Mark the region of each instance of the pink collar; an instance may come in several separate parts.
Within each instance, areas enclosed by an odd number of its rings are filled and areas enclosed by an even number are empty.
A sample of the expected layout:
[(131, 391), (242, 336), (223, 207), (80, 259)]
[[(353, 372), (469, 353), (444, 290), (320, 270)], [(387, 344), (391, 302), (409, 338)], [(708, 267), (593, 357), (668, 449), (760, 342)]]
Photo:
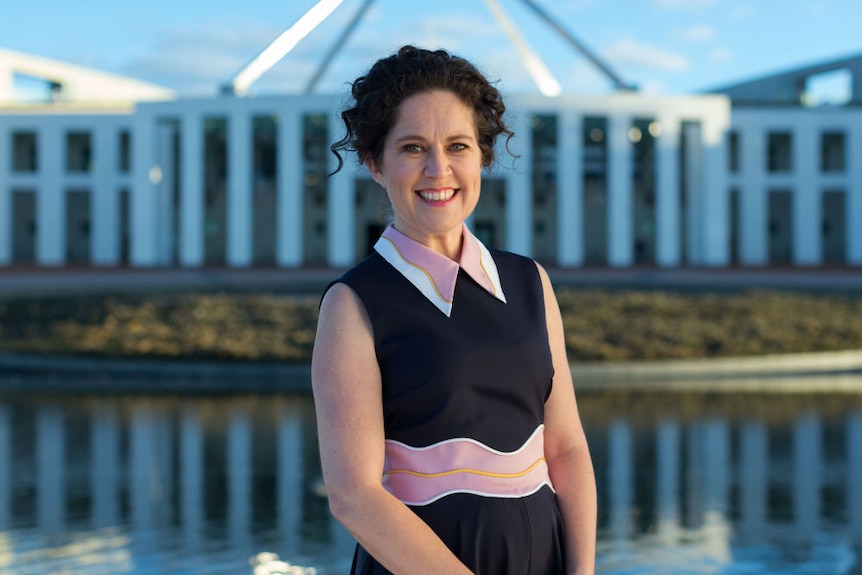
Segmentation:
[(462, 269), (490, 294), (505, 303), (506, 299), (501, 286), (497, 267), (489, 251), (470, 231), (465, 224), (463, 228), (463, 245), (460, 261), (456, 262), (408, 237), (390, 225), (385, 230), (373, 248), (407, 279), (432, 303), (448, 317), (451, 315), (458, 269)]

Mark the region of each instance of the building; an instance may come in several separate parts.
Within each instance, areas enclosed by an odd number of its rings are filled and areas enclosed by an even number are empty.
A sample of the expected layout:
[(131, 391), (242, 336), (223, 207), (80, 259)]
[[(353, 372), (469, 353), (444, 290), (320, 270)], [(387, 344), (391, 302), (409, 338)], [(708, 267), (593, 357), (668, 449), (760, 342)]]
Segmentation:
[[(862, 266), (862, 162), (862, 55), (822, 63), (718, 89), (733, 101), (731, 130), (728, 134), (731, 262), (749, 265), (779, 264), (801, 266), (836, 265)], [(827, 90), (817, 90), (820, 83), (827, 84)]]
[[(862, 266), (862, 225), (862, 186), (862, 56), (733, 86), (715, 93), (673, 97), (650, 96), (626, 90), (600, 95), (511, 95), (507, 100), (517, 137), (512, 141), (518, 160), (501, 155), (501, 165), (488, 173), (471, 226), (485, 243), (532, 256), (548, 266), (839, 266)], [(335, 162), (327, 146), (342, 134), (336, 114), (341, 96), (299, 95), (181, 99), (156, 86), (4, 51), (0, 55), (0, 267), (11, 266), (279, 266), (346, 266), (366, 255), (386, 220), (382, 191), (351, 160), (338, 175), (327, 177)], [(854, 72), (851, 97), (840, 105), (814, 105), (803, 80), (837, 70)], [(49, 80), (51, 101), (31, 105), (9, 101), (12, 73), (31, 75)]]

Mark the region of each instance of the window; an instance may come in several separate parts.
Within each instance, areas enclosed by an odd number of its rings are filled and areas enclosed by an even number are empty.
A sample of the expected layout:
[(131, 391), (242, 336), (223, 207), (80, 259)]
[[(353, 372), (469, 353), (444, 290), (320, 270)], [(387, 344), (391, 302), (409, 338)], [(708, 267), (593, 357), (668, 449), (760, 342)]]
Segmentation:
[(86, 173), (91, 171), (91, 160), (92, 154), (90, 133), (86, 132), (68, 132), (66, 139), (66, 170), (69, 172), (82, 172)]
[(584, 248), (584, 262), (589, 265), (605, 265), (607, 261), (608, 242), (607, 222), (608, 144), (607, 140), (608, 120), (604, 117), (588, 117), (583, 118), (582, 128), (583, 202), (583, 219), (582, 240)]
[(738, 264), (740, 260), (740, 192), (738, 188), (732, 188), (729, 193), (730, 238), (730, 264)]
[(806, 78), (802, 98), (802, 104), (809, 107), (828, 106), (842, 106), (851, 102), (853, 95), (853, 74), (849, 69), (844, 68), (811, 75)]
[(728, 134), (728, 149), (729, 171), (732, 173), (738, 173), (739, 169), (739, 133), (736, 131), (730, 131)]
[(788, 132), (773, 132), (768, 134), (767, 167), (769, 172), (788, 172), (792, 170), (792, 135)]
[(842, 172), (846, 170), (845, 154), (845, 134), (842, 132), (824, 132), (821, 137), (821, 170), (824, 172)]
[(553, 264), (556, 259), (557, 182), (558, 118), (552, 114), (536, 114), (531, 117), (532, 139), (532, 164), (531, 169), (532, 179), (533, 231), (532, 235), (533, 257), (546, 264)]
[(131, 139), (129, 131), (124, 130), (119, 133), (119, 164), (118, 168), (121, 173), (128, 173), (131, 168)]
[(12, 172), (36, 172), (38, 168), (37, 137), (36, 132), (14, 132), (12, 135)]

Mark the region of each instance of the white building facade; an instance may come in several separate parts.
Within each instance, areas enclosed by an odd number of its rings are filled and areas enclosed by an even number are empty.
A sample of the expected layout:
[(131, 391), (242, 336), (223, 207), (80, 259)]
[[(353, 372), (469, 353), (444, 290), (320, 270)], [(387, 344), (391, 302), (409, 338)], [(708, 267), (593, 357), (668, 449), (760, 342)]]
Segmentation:
[(819, 109), (751, 107), (734, 109), (730, 134), (728, 180), (731, 209), (732, 260), (748, 266), (780, 265), (803, 266), (839, 265), (862, 266), (862, 108)]
[[(516, 137), (511, 143), (517, 159), (500, 152), (500, 165), (486, 175), (481, 200), (469, 224), (486, 244), (528, 255), (551, 267), (812, 266), (862, 266), (862, 109), (856, 107), (734, 106), (724, 94), (666, 97), (619, 92), (599, 95), (509, 96), (507, 102)], [(336, 163), (328, 147), (344, 133), (337, 114), (342, 97), (289, 95), (273, 97), (222, 96), (209, 99), (144, 101), (132, 105), (55, 103), (0, 105), (0, 268), (14, 266), (250, 267), (347, 266), (366, 255), (386, 221), (383, 193), (351, 156), (340, 173), (328, 178)]]

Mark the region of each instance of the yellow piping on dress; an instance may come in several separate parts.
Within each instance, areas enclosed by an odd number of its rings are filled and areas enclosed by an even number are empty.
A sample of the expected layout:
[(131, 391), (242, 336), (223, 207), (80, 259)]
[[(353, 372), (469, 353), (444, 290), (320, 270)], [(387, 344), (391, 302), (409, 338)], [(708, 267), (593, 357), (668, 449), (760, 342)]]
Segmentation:
[(512, 473), (497, 473), (465, 468), (451, 470), (435, 473), (425, 473), (404, 469), (395, 469), (388, 471), (385, 475), (398, 473), (402, 473), (425, 478), (433, 478), (440, 477), (462, 473), (469, 473), (482, 476), (501, 478), (512, 478), (521, 477), (527, 475), (539, 465), (547, 459), (545, 457), (541, 457), (524, 471)]

